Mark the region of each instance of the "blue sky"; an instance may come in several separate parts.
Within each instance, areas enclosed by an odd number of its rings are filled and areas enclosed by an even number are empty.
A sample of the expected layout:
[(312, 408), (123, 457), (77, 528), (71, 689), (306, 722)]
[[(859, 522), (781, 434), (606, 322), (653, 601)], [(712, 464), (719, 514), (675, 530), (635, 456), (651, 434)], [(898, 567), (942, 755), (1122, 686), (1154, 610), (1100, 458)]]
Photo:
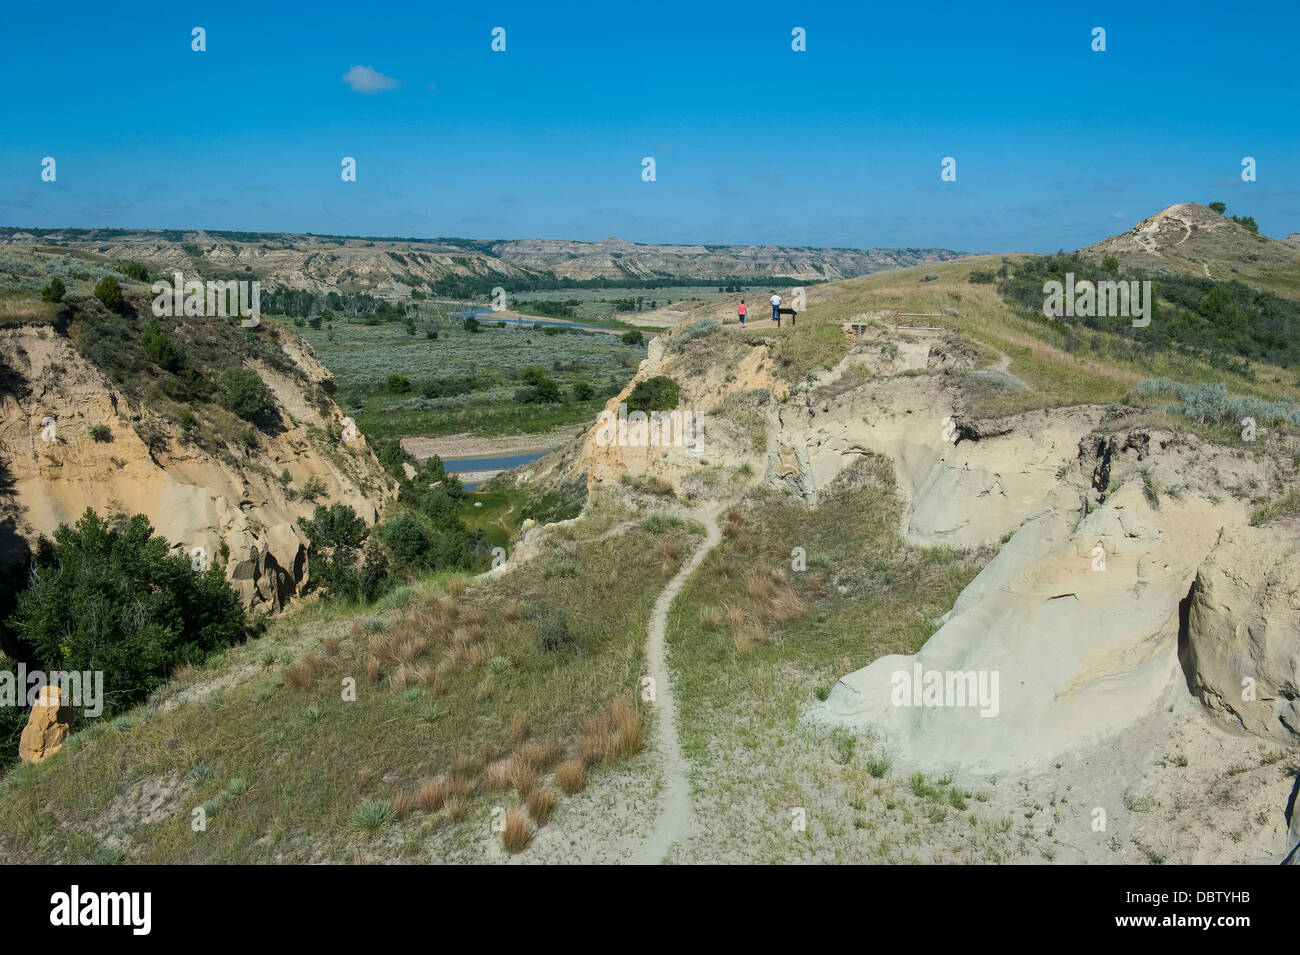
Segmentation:
[[(1089, 244), (1175, 202), (1223, 200), (1276, 237), (1300, 230), (1300, 3), (1118, 3), (912, 4), (676, 3), (318, 3), (11, 4), (0, 27), (0, 57), (9, 80), (0, 143), (0, 225), (196, 228), (413, 236), (518, 237), (837, 246), (938, 246), (974, 251), (1050, 251)], [(364, 93), (342, 79), (355, 66), (394, 80), (392, 87)], [(207, 29), (207, 52), (191, 52), (193, 26)], [(343, 156), (357, 159), (357, 182), (340, 180)], [(1243, 156), (1257, 159), (1257, 182), (1239, 178)], [(940, 162), (957, 159), (957, 182), (940, 182)], [(41, 182), (41, 159), (57, 161), (57, 182)], [(792, 28), (807, 30), (807, 52), (791, 51)], [(506, 28), (506, 52), (491, 52), (491, 30)], [(1096, 25), (1107, 30), (1105, 53), (1089, 48)], [(656, 182), (641, 181), (644, 156), (656, 158)]]

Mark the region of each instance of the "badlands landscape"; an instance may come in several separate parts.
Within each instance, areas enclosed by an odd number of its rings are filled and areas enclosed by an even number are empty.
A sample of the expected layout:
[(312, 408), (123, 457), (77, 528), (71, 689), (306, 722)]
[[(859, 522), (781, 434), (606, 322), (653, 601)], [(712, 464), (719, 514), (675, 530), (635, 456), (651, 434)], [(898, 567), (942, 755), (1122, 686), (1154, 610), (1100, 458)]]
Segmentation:
[[(629, 243), (466, 242), (5, 229), (0, 250), (0, 523), (6, 570), (5, 668), (109, 670), (103, 714), (56, 704), (9, 711), (0, 806), (0, 858), (19, 863), (579, 862), (1273, 864), (1297, 860), (1300, 700), (1300, 251), (1208, 206), (1186, 201), (1076, 253), (961, 256), (940, 249), (858, 250), (634, 247)], [(495, 323), (490, 287), (527, 275), (524, 291), (608, 278), (611, 300), (655, 298), (606, 316), (608, 329)], [(269, 305), (255, 326), (204, 314), (152, 318), (153, 285), (180, 269), (211, 281), (261, 276)], [(1149, 323), (1111, 314), (1044, 315), (1044, 283), (1151, 282)], [(516, 452), (543, 432), (542, 455), (467, 492), (441, 457), (473, 437), (477, 454)], [(489, 418), (498, 441), (424, 428), (479, 401), (515, 410)], [(765, 316), (770, 284), (799, 312), (779, 327)], [(348, 361), (348, 350), (387, 348), (378, 371)], [(651, 442), (649, 426), (668, 421), (688, 428)], [(376, 402), (384, 402), (384, 433), (366, 432)], [(744, 326), (735, 321), (738, 298), (757, 302)]]

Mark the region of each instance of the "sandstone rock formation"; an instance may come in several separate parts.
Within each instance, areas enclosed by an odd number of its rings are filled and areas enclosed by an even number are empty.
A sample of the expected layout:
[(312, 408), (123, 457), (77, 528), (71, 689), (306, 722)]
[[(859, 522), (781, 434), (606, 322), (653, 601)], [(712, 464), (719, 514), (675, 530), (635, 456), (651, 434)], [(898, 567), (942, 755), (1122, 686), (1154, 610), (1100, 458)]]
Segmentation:
[(1199, 568), (1184, 608), (1185, 624), (1181, 657), (1193, 692), (1211, 710), (1252, 733), (1292, 744), (1300, 740), (1300, 541), (1291, 528), (1226, 530)]
[(19, 745), (19, 757), (23, 763), (39, 763), (58, 751), (71, 733), (67, 710), (61, 704), (59, 687), (48, 685), (42, 688), (41, 695), (31, 709), (27, 725), (22, 732)]
[[(343, 440), (342, 413), (322, 393), (312, 399), (304, 388), (331, 381), (329, 375), (292, 331), (279, 329), (282, 348), (302, 376), (258, 364), (255, 369), (273, 393), (282, 426), (259, 435), (256, 446), (208, 450), (191, 441), (173, 421), (130, 399), (80, 354), (69, 339), (43, 328), (19, 327), (0, 330), (0, 358), (18, 379), (0, 393), (0, 462), (9, 492), (0, 498), (1, 560), (21, 560), (40, 534), (50, 535), (60, 523), (74, 523), (89, 505), (102, 515), (143, 513), (179, 552), (204, 565), (226, 558), (227, 575), (251, 609), (279, 610), (307, 579), (306, 544), (295, 521), (310, 514), (315, 506), (292, 492), (313, 478), (325, 487), (322, 500), (346, 503), (370, 524), (393, 486), (361, 436)], [(112, 440), (96, 441), (90, 433), (94, 426), (108, 426)], [(276, 478), (287, 469), (291, 482), (287, 488)]]
[[(608, 401), (603, 411), (616, 417), (637, 383), (657, 375), (669, 375), (679, 382), (681, 392), (678, 413), (690, 413), (698, 442), (694, 449), (683, 443), (654, 444), (634, 441), (608, 441), (595, 426), (587, 432), (575, 455), (569, 455), (563, 470), (570, 474), (585, 474), (589, 489), (602, 484), (616, 483), (625, 475), (632, 478), (652, 476), (679, 490), (685, 477), (699, 470), (701, 462), (740, 461), (748, 457), (724, 421), (710, 415), (725, 394), (765, 391), (774, 396), (784, 395), (786, 387), (774, 376), (767, 347), (740, 345), (737, 359), (732, 366), (714, 365), (693, 374), (682, 374), (676, 370), (675, 357), (662, 337), (650, 342), (647, 356), (626, 388)], [(727, 332), (717, 331), (713, 335), (736, 347)], [(534, 473), (552, 463), (543, 459)], [(760, 399), (751, 399), (756, 409)]]
[[(841, 679), (818, 714), (825, 719), (874, 729), (904, 762), (994, 773), (1036, 765), (1117, 734), (1157, 708), (1169, 693), (1191, 692), (1238, 727), (1294, 745), (1299, 645), (1294, 531), (1250, 527), (1244, 506), (1218, 498), (1219, 467), (1265, 467), (1246, 458), (1211, 464), (1220, 452), (1191, 438), (1164, 432), (1133, 431), (1083, 437), (1073, 462), (1058, 453), (1060, 475), (1037, 485), (1021, 476), (1021, 493), (998, 503), (996, 511), (1026, 517), (997, 555), (962, 593), (941, 627), (916, 655), (884, 657)], [(948, 481), (940, 514), (977, 514), (990, 503), (985, 485)], [(993, 707), (973, 706), (968, 687), (996, 673)], [(915, 692), (931, 673), (943, 686), (928, 697)], [(964, 529), (944, 535), (950, 541), (973, 540)], [(1053, 460), (1042, 458), (1037, 471), (1051, 472)], [(1252, 680), (1250, 699), (1242, 700), (1245, 678)], [(1011, 436), (976, 443), (994, 448)], [(913, 538), (936, 540), (933, 531)]]

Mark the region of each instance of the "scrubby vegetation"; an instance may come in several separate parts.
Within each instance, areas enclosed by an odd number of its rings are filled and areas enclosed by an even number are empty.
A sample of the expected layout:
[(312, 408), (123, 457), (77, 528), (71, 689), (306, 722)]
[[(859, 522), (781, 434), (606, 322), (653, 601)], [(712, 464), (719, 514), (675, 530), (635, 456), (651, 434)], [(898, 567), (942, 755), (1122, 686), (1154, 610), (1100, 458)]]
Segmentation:
[(1179, 399), (1166, 410), (1199, 423), (1241, 425), (1245, 418), (1253, 418), (1257, 424), (1286, 424), (1300, 426), (1300, 404), (1287, 396), (1281, 396), (1270, 402), (1248, 395), (1229, 397), (1225, 383), (1210, 383), (1199, 385), (1188, 385), (1166, 378), (1144, 381), (1135, 391), (1141, 397), (1168, 395)]
[[(209, 655), (244, 638), (245, 620), (240, 599), (225, 579), (225, 567), (214, 560), (205, 570), (196, 568), (190, 558), (172, 554), (170, 542), (155, 534), (144, 515), (106, 521), (89, 508), (74, 525), (60, 525), (52, 537), (39, 539), (27, 587), (18, 595), (16, 611), (7, 622), (22, 648), (22, 656), (30, 667), (50, 671), (103, 671), (106, 716), (139, 703), (179, 667), (201, 665)], [(10, 743), (15, 740), (28, 711), (0, 706)], [(5, 746), (5, 757), (12, 757), (15, 749)], [(16, 661), (4, 660), (10, 670)]]
[(94, 295), (104, 307), (113, 312), (122, 311), (126, 303), (120, 285), (115, 277), (108, 275), (101, 279), (94, 287)]
[(139, 282), (148, 282), (150, 278), (150, 272), (147, 266), (140, 262), (133, 260), (124, 260), (116, 264), (117, 270), (123, 274)]
[(580, 514), (587, 499), (587, 490), (585, 481), (578, 479), (572, 481), (529, 490), (528, 495), (522, 507), (522, 519), (532, 519), (540, 524), (554, 523), (574, 518)]
[[(217, 455), (234, 452), (247, 443), (245, 429), (251, 420), (260, 428), (275, 424), (273, 401), (251, 366), (257, 362), (296, 381), (310, 401), (323, 408), (333, 382), (311, 382), (281, 348), (277, 324), (267, 319), (255, 327), (241, 328), (238, 318), (197, 316), (159, 317), (152, 315), (147, 270), (139, 263), (109, 261), (88, 253), (66, 253), (38, 247), (5, 254), (7, 294), (31, 297), (23, 321), (51, 325), (57, 320), (75, 348), (131, 400), (148, 406), (152, 419), (170, 420), (183, 433), (185, 441)], [(140, 430), (156, 432), (155, 447), (167, 443), (155, 420), (140, 423)]]
[[(625, 344), (618, 336), (602, 333), (568, 332), (551, 336), (524, 326), (499, 327), (486, 321), (479, 333), (471, 333), (445, 316), (426, 323), (435, 336), (408, 335), (395, 323), (365, 328), (356, 323), (327, 322), (321, 330), (302, 329), (304, 337), (337, 378), (339, 403), (371, 441), (414, 434), (433, 436), (469, 432), (485, 435), (543, 432), (564, 425), (580, 425), (594, 421), (604, 401), (621, 390), (645, 354), (645, 343)], [(389, 389), (387, 378), (394, 373), (410, 382), (410, 388)]]
[[(483, 530), (469, 530), (459, 516), (466, 495), (458, 478), (446, 470), (440, 458), (434, 455), (421, 464), (394, 439), (377, 444), (376, 452), (381, 464), (399, 482), (397, 505), (389, 507), (377, 533), (392, 557), (392, 574), (402, 578), (430, 571), (487, 569), (490, 559), (490, 544)], [(407, 466), (415, 473), (408, 477)]]
[(63, 281), (57, 276), (51, 278), (48, 284), (41, 289), (40, 296), (43, 301), (56, 303), (61, 301), (66, 293), (66, 287)]
[[(299, 518), (299, 524), (309, 542), (310, 587), (335, 600), (372, 602), (395, 586), (429, 572), (487, 569), (491, 549), (484, 531), (468, 529), (459, 517), (465, 494), (456, 476), (447, 472), (436, 455), (421, 465), (395, 441), (382, 442), (377, 450), (382, 464), (399, 482), (398, 500), (387, 508), (384, 521), (371, 530), (350, 506), (338, 503), (316, 506), (312, 519)], [(411, 465), (415, 472), (414, 477), (408, 477), (403, 465)]]
[(217, 380), (217, 401), (226, 409), (246, 421), (256, 422), (266, 415), (273, 407), (273, 400), (270, 391), (257, 373), (244, 367), (235, 366), (224, 369)]
[[(1219, 281), (1169, 273), (1151, 274), (1135, 269), (1104, 268), (1076, 254), (1059, 253), (1053, 256), (1028, 257), (1012, 266), (997, 285), (1002, 295), (1038, 321), (1076, 324), (1135, 339), (1143, 349), (1181, 349), (1205, 359), (1212, 365), (1249, 376), (1251, 361), (1265, 361), (1284, 368), (1300, 362), (1300, 303), (1250, 286), (1240, 281)], [(1134, 328), (1129, 317), (1069, 317), (1051, 318), (1042, 314), (1044, 299), (1043, 284), (1048, 281), (1065, 282), (1067, 273), (1073, 273), (1075, 285), (1082, 281), (1151, 281), (1154, 299), (1149, 326)]]
[(676, 408), (680, 399), (680, 387), (674, 379), (666, 376), (655, 376), (640, 381), (635, 385), (626, 400), (628, 412), (640, 412), (668, 411)]
[(310, 588), (330, 597), (352, 600), (374, 600), (382, 590), (383, 574), (379, 574), (379, 582), (374, 581), (374, 567), (369, 575), (357, 573), (361, 549), (371, 531), (350, 506), (334, 502), (330, 506), (317, 505), (311, 519), (299, 518), (298, 523), (308, 541), (308, 559), (310, 571)]
[(721, 323), (712, 319), (698, 319), (675, 332), (674, 334), (665, 339), (665, 349), (667, 353), (674, 353), (681, 352), (690, 343), (700, 338), (715, 334), (723, 329)]

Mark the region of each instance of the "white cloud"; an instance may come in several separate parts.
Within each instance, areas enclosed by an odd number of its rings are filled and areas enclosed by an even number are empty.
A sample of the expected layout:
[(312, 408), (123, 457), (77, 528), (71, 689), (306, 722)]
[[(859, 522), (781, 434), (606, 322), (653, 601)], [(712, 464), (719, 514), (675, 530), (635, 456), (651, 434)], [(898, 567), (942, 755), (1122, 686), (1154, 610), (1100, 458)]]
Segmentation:
[(354, 92), (373, 93), (395, 88), (401, 85), (400, 81), (384, 75), (370, 67), (356, 65), (352, 67), (343, 75), (342, 80), (349, 85)]

